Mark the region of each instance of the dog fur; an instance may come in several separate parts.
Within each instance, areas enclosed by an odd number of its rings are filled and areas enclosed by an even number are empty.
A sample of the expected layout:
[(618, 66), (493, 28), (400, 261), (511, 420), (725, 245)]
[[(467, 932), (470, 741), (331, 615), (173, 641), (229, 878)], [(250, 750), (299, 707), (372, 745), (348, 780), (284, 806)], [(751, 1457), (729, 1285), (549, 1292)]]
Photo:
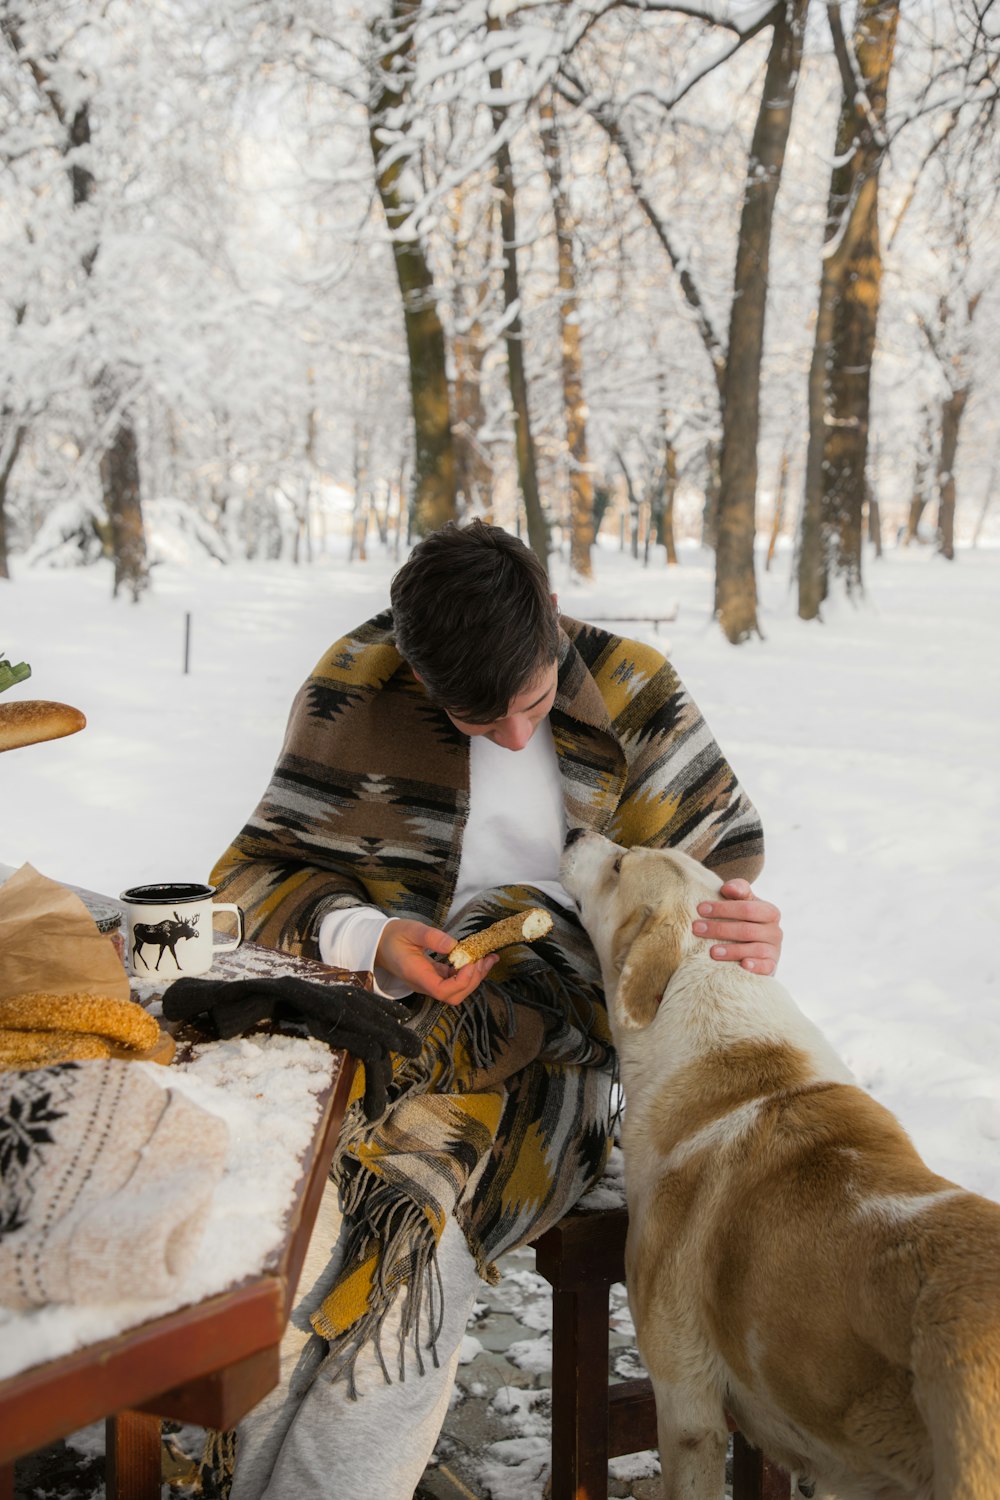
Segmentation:
[(946, 1181), (927, 1168), (894, 1116), (853, 1083), (850, 1073), (779, 982), (709, 958), (709, 943), (690, 931), (699, 901), (717, 898), (722, 881), (680, 851), (626, 850), (591, 832), (568, 840), (561, 875), (600, 958), (626, 1102), (622, 1134), (629, 1219), (627, 1286), (639, 1347), (655, 1389), (664, 1496), (669, 1500), (718, 1500), (723, 1495), (728, 1411), (752, 1443), (820, 1493), (866, 1500), (994, 1500), (1000, 1497), (1000, 1206)]

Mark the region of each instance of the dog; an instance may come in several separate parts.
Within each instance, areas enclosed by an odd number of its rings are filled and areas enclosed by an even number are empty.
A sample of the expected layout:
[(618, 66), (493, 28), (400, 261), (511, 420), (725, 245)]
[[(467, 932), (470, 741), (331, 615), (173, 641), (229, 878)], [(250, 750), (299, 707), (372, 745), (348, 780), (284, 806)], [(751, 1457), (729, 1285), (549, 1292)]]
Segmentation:
[(721, 1500), (729, 1414), (749, 1440), (797, 1478), (800, 1490), (855, 1500), (985, 1500), (1000, 1496), (1000, 1206), (939, 1177), (924, 1163), (895, 1117), (855, 1084), (847, 1068), (779, 982), (709, 958), (710, 943), (690, 930), (700, 901), (717, 899), (722, 881), (681, 851), (621, 847), (593, 832), (574, 831), (566, 842), (561, 877), (599, 956), (625, 1098), (622, 1135), (629, 1222), (625, 1279), (641, 1355), (653, 1382), (665, 1500)]

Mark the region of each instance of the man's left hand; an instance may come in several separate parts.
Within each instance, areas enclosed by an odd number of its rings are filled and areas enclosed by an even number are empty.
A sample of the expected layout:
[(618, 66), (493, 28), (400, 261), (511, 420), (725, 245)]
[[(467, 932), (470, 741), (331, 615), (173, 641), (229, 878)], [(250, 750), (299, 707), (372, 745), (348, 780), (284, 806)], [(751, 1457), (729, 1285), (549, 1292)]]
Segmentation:
[(747, 970), (766, 976), (774, 973), (779, 959), (783, 937), (780, 912), (775, 906), (754, 896), (750, 885), (745, 879), (728, 880), (721, 888), (722, 901), (700, 902), (693, 930), (697, 936), (714, 940), (709, 953), (713, 959), (740, 963)]

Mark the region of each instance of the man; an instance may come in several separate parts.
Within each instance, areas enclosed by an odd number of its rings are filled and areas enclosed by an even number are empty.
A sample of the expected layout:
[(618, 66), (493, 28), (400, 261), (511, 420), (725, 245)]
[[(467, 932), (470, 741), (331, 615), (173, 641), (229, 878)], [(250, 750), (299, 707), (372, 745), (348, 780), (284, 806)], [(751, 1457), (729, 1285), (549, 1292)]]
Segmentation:
[[(778, 912), (750, 892), (763, 861), (760, 821), (671, 666), (653, 649), (558, 615), (541, 563), (515, 537), (476, 521), (443, 528), (420, 543), (392, 581), (391, 608), (333, 646), (296, 698), (280, 759), (263, 800), (212, 876), (243, 909), (249, 937), (350, 969), (370, 969), (381, 994), (398, 999), (423, 1043), (419, 1058), (396, 1058), (388, 1108), (377, 1121), (363, 1118), (359, 1082), (303, 1280), (304, 1289), (283, 1349), (283, 1382), (240, 1429), (233, 1500), (351, 1494), (363, 1500), (408, 1500), (431, 1454), (446, 1410), (460, 1343), (481, 1277), (492, 1278), (497, 1257), (557, 1221), (601, 1173), (607, 1152), (613, 1060), (597, 961), (557, 875), (567, 828), (588, 825), (625, 844), (677, 845), (726, 876), (725, 899), (700, 910), (696, 931), (716, 940), (713, 956), (771, 973), (782, 943)], [(529, 904), (546, 906), (555, 924), (547, 937), (453, 972), (443, 958), (460, 937)]]

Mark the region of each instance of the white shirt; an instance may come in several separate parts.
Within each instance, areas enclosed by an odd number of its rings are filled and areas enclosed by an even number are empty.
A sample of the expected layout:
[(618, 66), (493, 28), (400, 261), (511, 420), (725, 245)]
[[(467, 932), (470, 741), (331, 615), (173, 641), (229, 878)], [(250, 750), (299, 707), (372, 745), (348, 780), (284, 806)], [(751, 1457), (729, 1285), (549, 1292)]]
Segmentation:
[[(549, 719), (544, 719), (522, 751), (511, 751), (496, 745), (484, 735), (470, 736), (470, 802), (455, 893), (447, 921), (477, 893), (502, 884), (528, 883), (570, 908), (573, 903), (558, 879), (566, 826), (560, 774)], [(355, 971), (373, 970), (376, 991), (393, 999), (410, 993), (410, 986), (374, 966), (375, 952), (389, 918), (375, 906), (360, 906), (326, 914), (319, 929), (319, 955), (325, 963)]]

